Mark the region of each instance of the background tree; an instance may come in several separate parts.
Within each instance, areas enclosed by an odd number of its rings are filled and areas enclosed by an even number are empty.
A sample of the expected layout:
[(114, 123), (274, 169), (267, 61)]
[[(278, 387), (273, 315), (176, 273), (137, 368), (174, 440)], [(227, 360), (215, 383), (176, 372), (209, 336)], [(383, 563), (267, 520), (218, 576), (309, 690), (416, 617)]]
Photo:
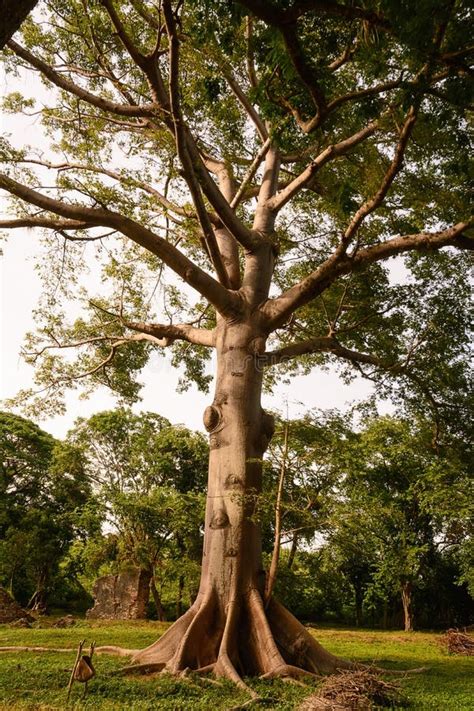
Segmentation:
[[(284, 565), (292, 568), (299, 545), (314, 546), (316, 536), (322, 537), (327, 530), (331, 503), (340, 475), (332, 464), (340, 441), (348, 427), (348, 418), (334, 412), (322, 412), (312, 411), (303, 418), (292, 420), (277, 419), (275, 432), (266, 454), (264, 488), (258, 506), (262, 520), (264, 551), (274, 550), (277, 519), (279, 519), (279, 544), (289, 548)], [(274, 511), (280, 487), (281, 491), (278, 512)]]
[(77, 449), (63, 445), (30, 421), (9, 413), (0, 413), (1, 492), (0, 537), (0, 568), (3, 584), (24, 604), (33, 609), (44, 610), (58, 576), (60, 562), (74, 538), (80, 531), (80, 513), (92, 493)]
[[(96, 576), (98, 562), (107, 569), (115, 571), (131, 565), (141, 567), (150, 577), (150, 588), (159, 619), (164, 619), (165, 612), (162, 599), (163, 585), (173, 577), (172, 587), (178, 614), (182, 611), (183, 595), (194, 597), (197, 585), (196, 570), (202, 550), (201, 527), (204, 514), (203, 490), (206, 478), (208, 447), (203, 436), (180, 426), (173, 426), (163, 417), (150, 413), (133, 414), (129, 409), (122, 408), (95, 414), (87, 420), (79, 419), (67, 440), (82, 451), (85, 469), (104, 511), (104, 524), (95, 537), (85, 541), (81, 554), (86, 560), (92, 557)], [(75, 554), (76, 560), (80, 552), (76, 546)]]
[[(260, 530), (254, 519), (251, 493), (261, 491), (261, 459), (273, 432), (272, 418), (261, 409), (262, 370), (288, 363), (290, 370), (308, 370), (332, 360), (394, 376), (397, 383), (409, 382), (412, 392), (425, 390), (424, 372), (431, 348), (430, 316), (422, 307), (434, 275), (405, 261), (409, 284), (401, 286), (385, 264), (390, 257), (419, 252), (421, 264), (446, 247), (445, 268), (436, 279), (437, 286), (455, 281), (467, 260), (451, 250), (472, 248), (466, 188), (468, 144), (465, 117), (469, 86), (469, 15), (463, 3), (427, 1), (413, 15), (396, 3), (364, 3), (363, 7), (343, 3), (244, 1), (224, 4), (213, 0), (161, 1), (157, 7), (138, 0), (117, 7), (112, 1), (63, 3), (51, 0), (40, 23), (26, 23), (21, 42), (10, 40), (5, 60), (9, 71), (25, 65), (56, 89), (53, 105), (40, 110), (53, 145), (48, 155), (2, 143), (1, 187), (11, 195), (19, 216), (1, 223), (3, 228), (36, 227), (52, 230), (51, 246), (60, 246), (47, 270), (49, 287), (37, 334), (30, 338), (28, 350), (42, 388), (42, 409), (61, 406), (63, 391), (75, 382), (107, 385), (129, 400), (138, 397), (136, 377), (155, 347), (171, 346), (172, 358), (203, 388), (210, 382), (203, 361), (213, 348), (218, 356), (215, 395), (203, 418), (212, 444), (201, 585), (195, 604), (160, 641), (135, 656), (135, 664), (174, 671), (211, 665), (215, 673), (243, 684), (240, 672), (282, 676), (329, 671), (345, 664), (324, 651), (279, 602), (265, 600)], [(90, 244), (109, 284), (96, 298), (77, 289), (84, 243)], [(83, 314), (73, 322), (65, 318), (65, 302), (82, 295)], [(452, 368), (464, 343), (457, 328), (445, 359)], [(5, 99), (7, 110), (28, 111), (31, 101), (15, 93)], [(78, 359), (61, 356), (72, 346), (79, 348)]]
[[(466, 500), (462, 501), (469, 491), (465, 477), (468, 471), (459, 467), (459, 459), (452, 460), (452, 452), (436, 452), (432, 446), (430, 429), (402, 419), (383, 417), (367, 421), (361, 431), (341, 444), (340, 460), (343, 477), (341, 489), (344, 496), (336, 513), (334, 532), (329, 542), (340, 550), (345, 561), (342, 567), (353, 566), (355, 545), (360, 552), (356, 559), (363, 565), (364, 581), (358, 596), (361, 608), (364, 588), (372, 595), (387, 600), (394, 594), (398, 595), (403, 607), (405, 632), (412, 630), (415, 623), (414, 596), (418, 590), (429, 585), (430, 572), (436, 565), (438, 548), (455, 545), (449, 534), (455, 521), (463, 520), (464, 537), (458, 527), (458, 546), (465, 537), (470, 515), (463, 519), (463, 510), (467, 515)], [(435, 504), (441, 490), (439, 481), (435, 482), (442, 470), (447, 477), (450, 470), (457, 480), (458, 500), (456, 507), (456, 518), (451, 523), (446, 509)], [(444, 496), (450, 495), (444, 488)]]

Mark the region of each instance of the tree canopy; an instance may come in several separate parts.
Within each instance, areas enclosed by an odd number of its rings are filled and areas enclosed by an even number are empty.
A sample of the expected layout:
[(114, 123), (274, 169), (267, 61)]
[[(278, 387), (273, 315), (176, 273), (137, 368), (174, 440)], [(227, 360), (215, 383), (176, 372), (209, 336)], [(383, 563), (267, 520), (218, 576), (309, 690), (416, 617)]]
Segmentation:
[[(262, 366), (275, 365), (302, 371), (334, 361), (354, 366), (372, 376), (382, 370), (399, 379), (410, 370), (409, 391), (426, 391), (434, 404), (444, 370), (449, 369), (450, 392), (439, 399), (452, 401), (466, 379), (458, 360), (467, 347), (465, 255), (435, 254), (442, 246), (470, 247), (468, 188), (469, 18), (463, 4), (424, 2), (415, 15), (397, 3), (342, 4), (258, 2), (163, 2), (158, 13), (139, 0), (118, 8), (111, 2), (73, 3), (44, 3), (39, 24), (31, 17), (24, 26), (22, 40), (10, 40), (4, 60), (7, 73), (24, 67), (39, 74), (50, 91), (50, 104), (38, 110), (52, 146), (46, 154), (32, 147), (11, 148), (4, 138), (1, 153), (5, 169), (0, 186), (14, 197), (20, 216), (0, 223), (3, 228), (34, 227), (50, 229), (46, 296), (37, 317), (39, 328), (24, 351), (36, 367), (43, 412), (47, 402), (60, 406), (64, 389), (79, 381), (106, 385), (129, 400), (138, 398), (137, 376), (155, 347), (171, 346), (173, 363), (184, 365), (186, 378), (206, 389), (210, 381), (204, 363), (213, 344), (215, 319), (206, 302), (224, 314), (238, 313), (255, 256), (269, 250), (275, 263), (271, 298), (256, 296), (271, 346), (260, 353)], [(108, 286), (95, 296), (81, 290), (80, 270), (94, 258)], [(4, 110), (31, 112), (34, 99), (15, 92), (4, 98)], [(406, 253), (402, 283), (386, 260)], [(82, 314), (72, 321), (65, 303), (75, 298)], [(79, 349), (79, 357), (60, 357), (72, 345)], [(246, 259), (247, 277), (241, 282), (239, 262)]]

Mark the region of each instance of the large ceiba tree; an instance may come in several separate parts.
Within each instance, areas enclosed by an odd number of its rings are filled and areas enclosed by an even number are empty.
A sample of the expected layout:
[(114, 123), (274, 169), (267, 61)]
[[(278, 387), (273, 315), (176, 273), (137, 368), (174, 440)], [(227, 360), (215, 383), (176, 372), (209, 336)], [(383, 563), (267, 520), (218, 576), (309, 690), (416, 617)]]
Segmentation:
[[(335, 360), (377, 378), (378, 373), (427, 396), (439, 415), (444, 402), (436, 392), (441, 373), (454, 364), (465, 345), (464, 315), (466, 251), (472, 247), (465, 189), (468, 147), (465, 115), (469, 74), (469, 11), (463, 2), (431, 0), (416, 4), (383, 1), (303, 0), (182, 1), (48, 0), (39, 22), (27, 21), (21, 39), (9, 40), (5, 60), (8, 70), (22, 66), (46, 83), (53, 106), (39, 108), (53, 144), (51, 155), (2, 144), (1, 188), (15, 198), (17, 217), (0, 223), (3, 228), (27, 227), (49, 229), (52, 261), (46, 275), (49, 287), (38, 334), (31, 338), (30, 356), (38, 366), (38, 381), (44, 385), (42, 411), (75, 381), (105, 384), (132, 400), (139, 390), (134, 378), (155, 348), (170, 347), (174, 363), (184, 363), (187, 376), (206, 388), (205, 358), (214, 351), (217, 363), (214, 398), (203, 416), (211, 440), (201, 585), (195, 603), (156, 643), (134, 654), (133, 666), (142, 670), (206, 670), (244, 686), (242, 675), (287, 676), (329, 672), (348, 665), (324, 650), (282, 604), (266, 594), (258, 518), (253, 515), (262, 484), (262, 458), (274, 430), (273, 418), (261, 408), (263, 379), (276, 380), (281, 370), (302, 372)], [(108, 292), (94, 299), (87, 288), (80, 293), (86, 310), (74, 323), (67, 323), (61, 306), (80, 280), (79, 263), (87, 243), (109, 282)], [(16, 93), (6, 99), (8, 109), (29, 112), (31, 103)], [(435, 350), (442, 365), (423, 378)], [(80, 350), (77, 360), (57, 356), (73, 345)], [(393, 269), (387, 260), (404, 254), (404, 269)], [(462, 372), (455, 368), (450, 383), (462, 382)]]

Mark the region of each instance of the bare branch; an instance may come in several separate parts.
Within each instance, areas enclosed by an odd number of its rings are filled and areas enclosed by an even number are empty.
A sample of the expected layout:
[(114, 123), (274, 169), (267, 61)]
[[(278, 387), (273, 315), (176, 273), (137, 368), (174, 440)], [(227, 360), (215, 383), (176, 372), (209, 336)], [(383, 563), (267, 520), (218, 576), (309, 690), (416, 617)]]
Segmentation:
[[(114, 6), (112, 0), (101, 0), (102, 5), (105, 7), (120, 38), (124, 46), (137, 66), (141, 68), (147, 79), (155, 102), (160, 105), (167, 115), (169, 111), (169, 102), (164, 83), (156, 61), (156, 53), (159, 47), (159, 39), (161, 35), (160, 28), (158, 31), (158, 41), (156, 49), (150, 54), (143, 54), (135, 45), (132, 39), (125, 28)], [(166, 122), (168, 126), (168, 120)]]
[(323, 91), (317, 80), (315, 72), (312, 66), (310, 65), (300, 44), (295, 24), (285, 24), (279, 28), (282, 33), (289, 56), (299, 76), (305, 85), (309, 92), (316, 108), (316, 114), (315, 121), (317, 125), (327, 113), (327, 102)]
[(266, 153), (263, 175), (258, 195), (257, 206), (255, 211), (253, 229), (263, 234), (271, 234), (273, 231), (277, 212), (271, 206), (271, 201), (275, 194), (278, 187), (278, 180), (280, 168), (280, 154), (278, 148), (272, 144)]
[(40, 165), (50, 169), (60, 171), (79, 170), (104, 175), (122, 183), (134, 185), (156, 198), (159, 203), (168, 211), (189, 219), (198, 219), (195, 214), (172, 202), (158, 190), (152, 186), (134, 177), (125, 176), (118, 172), (108, 169), (91, 165), (64, 162), (55, 164), (50, 162), (36, 159), (19, 159), (11, 162), (20, 163), (26, 163), (34, 165)]
[(248, 229), (239, 219), (207, 170), (195, 141), (184, 121), (181, 112), (179, 98), (178, 65), (179, 57), (179, 41), (173, 12), (169, 0), (165, 0), (163, 6), (169, 41), (170, 65), (170, 94), (178, 153), (184, 169), (185, 177), (188, 183), (201, 223), (205, 228), (204, 233), (212, 254), (221, 272), (224, 266), (219, 265), (220, 256), (212, 229), (208, 223), (207, 215), (199, 188), (199, 184), (204, 193), (227, 229), (247, 250), (253, 250), (259, 247), (262, 241), (258, 234)]
[(190, 324), (181, 324), (177, 325), (171, 324), (162, 324), (139, 322), (132, 322), (126, 320), (122, 321), (127, 328), (158, 339), (162, 339), (164, 345), (169, 345), (176, 340), (182, 340), (197, 345), (212, 347), (215, 345), (215, 335), (214, 330), (209, 330), (195, 327)]
[(256, 16), (262, 19), (268, 24), (274, 26), (293, 22), (306, 13), (312, 11), (319, 13), (341, 17), (350, 20), (364, 20), (384, 29), (389, 29), (390, 25), (387, 20), (375, 12), (368, 10), (356, 5), (345, 5), (329, 0), (298, 0), (292, 3), (288, 9), (277, 9), (273, 3), (263, 0), (239, 0), (240, 4), (247, 8)]
[(231, 89), (254, 124), (262, 141), (265, 142), (268, 138), (268, 132), (264, 122), (263, 122), (258, 113), (236, 80), (229, 68), (221, 65), (220, 68)]
[(198, 149), (186, 126), (187, 146), (198, 179), (204, 193), (220, 219), (225, 226), (237, 241), (248, 251), (256, 251), (262, 244), (262, 238), (258, 233), (246, 227), (243, 223), (237, 216), (227, 200), (213, 180), (205, 166)]
[[(228, 276), (230, 288), (236, 290), (240, 288), (241, 282), (239, 252), (238, 244), (235, 238), (218, 217), (213, 214), (215, 236), (220, 254)], [(236, 191), (236, 187), (235, 180), (229, 165), (225, 162), (208, 155), (203, 154), (203, 159), (207, 168), (215, 173), (221, 193), (230, 204)]]
[(402, 167), (404, 154), (417, 117), (417, 113), (413, 105), (409, 110), (404, 124), (400, 133), (400, 137), (395, 152), (394, 156), (389, 167), (384, 176), (379, 188), (373, 197), (365, 202), (359, 209), (354, 216), (343, 237), (342, 244), (346, 247), (357, 231), (364, 220), (369, 215), (381, 205), (385, 197), (397, 174)]
[(247, 72), (251, 86), (255, 89), (258, 85), (258, 80), (255, 68), (255, 62), (252, 43), (253, 43), (253, 20), (249, 15), (245, 19), (245, 29), (246, 51), (246, 60)]
[(179, 97), (179, 42), (171, 2), (165, 0), (163, 6), (166, 25), (169, 41), (169, 56), (170, 70), (169, 87), (171, 111), (174, 128), (177, 152), (184, 170), (184, 176), (192, 196), (204, 237), (204, 246), (209, 255), (221, 283), (226, 287), (230, 286), (228, 273), (223, 263), (214, 232), (204, 202), (199, 183), (197, 179), (192, 159), (188, 153), (187, 140)]
[(80, 230), (87, 229), (102, 225), (101, 221), (95, 224), (78, 220), (57, 219), (39, 216), (26, 216), (21, 218), (8, 220), (0, 220), (0, 229), (4, 228), (7, 229), (40, 227), (61, 231), (74, 230)]
[(354, 363), (362, 363), (374, 365), (394, 372), (399, 372), (401, 368), (401, 363), (397, 362), (386, 362), (379, 358), (369, 354), (361, 353), (345, 347), (333, 336), (328, 336), (324, 337), (317, 337), (304, 341), (296, 342), (277, 350), (265, 353), (258, 360), (259, 364), (266, 367), (286, 362), (294, 358), (302, 355), (323, 352), (329, 352)]
[(333, 72), (337, 71), (343, 65), (350, 61), (357, 48), (357, 39), (345, 48), (341, 55), (334, 60), (328, 65), (328, 69)]
[(358, 101), (368, 96), (376, 95), (400, 87), (403, 81), (403, 75), (398, 78), (399, 79), (383, 82), (374, 86), (349, 93), (338, 97), (329, 102), (327, 108), (327, 114), (334, 110), (339, 106), (350, 101)]
[(271, 144), (271, 139), (268, 137), (264, 144), (262, 145), (248, 169), (241, 183), (237, 192), (234, 196), (230, 204), (231, 208), (235, 209), (240, 203), (249, 184), (255, 175)]

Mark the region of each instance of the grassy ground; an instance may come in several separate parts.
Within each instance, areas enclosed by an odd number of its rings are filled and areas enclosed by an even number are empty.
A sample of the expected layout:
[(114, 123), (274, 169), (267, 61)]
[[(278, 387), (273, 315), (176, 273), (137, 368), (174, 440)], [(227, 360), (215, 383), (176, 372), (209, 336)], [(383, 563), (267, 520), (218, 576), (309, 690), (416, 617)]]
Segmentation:
[[(449, 656), (438, 645), (439, 635), (434, 633), (412, 633), (321, 629), (311, 630), (330, 651), (346, 658), (399, 670), (427, 666), (426, 672), (399, 680), (411, 703), (410, 709), (438, 709), (442, 711), (472, 711), (474, 707), (474, 659)], [(82, 687), (75, 684), (69, 708), (78, 709), (144, 711), (154, 709), (173, 711), (227, 711), (245, 702), (249, 698), (229, 683), (217, 686), (191, 679), (179, 681), (164, 677), (116, 677), (108, 674), (124, 665), (123, 659), (99, 655), (96, 659), (97, 677), (90, 682), (88, 696), (82, 700)], [(0, 709), (49, 711), (66, 708), (66, 687), (74, 657), (73, 653), (36, 653), (0, 654)], [(166, 628), (165, 624), (156, 622), (110, 623), (82, 621), (73, 628), (16, 629), (0, 624), (0, 646), (30, 646), (75, 647), (81, 639), (96, 640), (98, 645), (115, 644), (138, 649), (155, 640)], [(267, 701), (252, 707), (290, 711), (297, 708), (305, 696), (315, 690), (278, 682), (249, 680), (250, 685)]]

